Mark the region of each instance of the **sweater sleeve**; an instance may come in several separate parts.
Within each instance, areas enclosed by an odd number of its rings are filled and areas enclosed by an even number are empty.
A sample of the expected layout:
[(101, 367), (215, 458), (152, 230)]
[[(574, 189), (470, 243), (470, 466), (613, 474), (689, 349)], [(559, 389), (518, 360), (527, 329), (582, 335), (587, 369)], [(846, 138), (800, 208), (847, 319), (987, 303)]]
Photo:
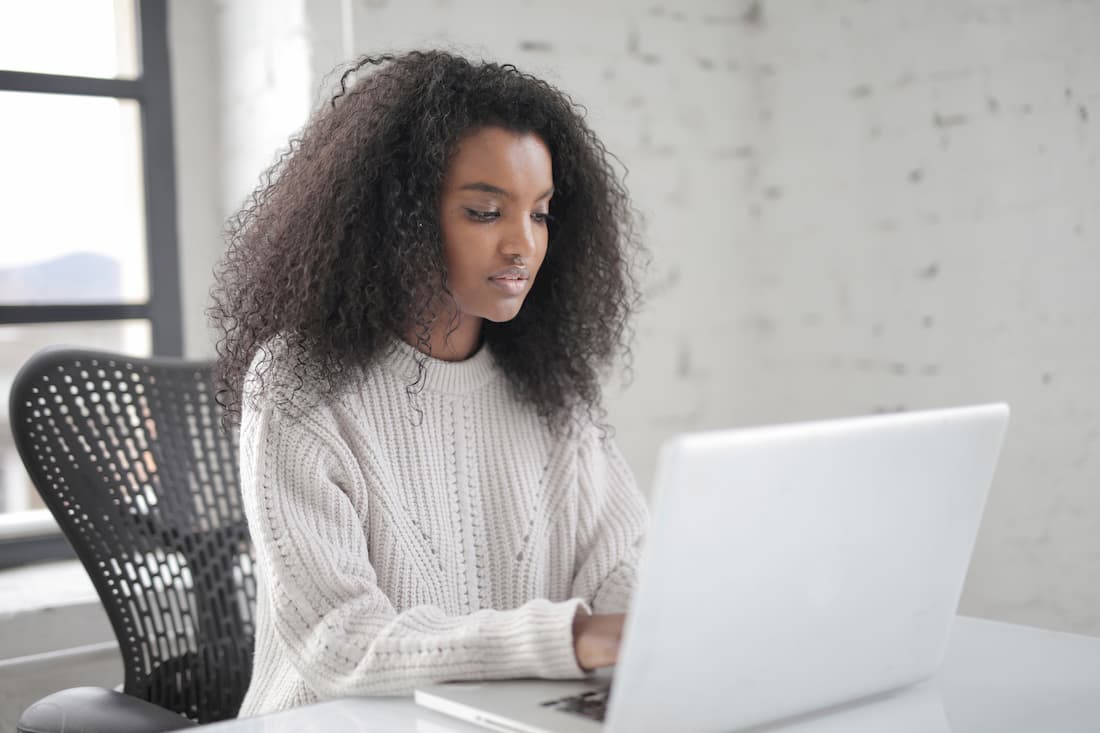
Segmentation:
[(647, 507), (631, 471), (612, 438), (600, 435), (598, 430), (590, 428), (582, 440), (579, 455), (579, 493), (580, 515), (577, 543), (577, 561), (572, 595), (585, 599), (596, 613), (615, 613), (627, 611), (637, 581), (637, 565), (648, 522)]
[(365, 694), (407, 694), (418, 684), (434, 681), (531, 677), (566, 678), (583, 676), (573, 650), (572, 621), (578, 609), (588, 610), (580, 599), (561, 602), (535, 600), (507, 611), (483, 610), (468, 615), (450, 616), (438, 607), (424, 605), (398, 610), (379, 587), (368, 549), (367, 528), (369, 467), (359, 466), (323, 410), (296, 413), (293, 407), (246, 409), (241, 433), (242, 491), (258, 558), (259, 582), (266, 584), (269, 614), (280, 646), (307, 685), (322, 699)]

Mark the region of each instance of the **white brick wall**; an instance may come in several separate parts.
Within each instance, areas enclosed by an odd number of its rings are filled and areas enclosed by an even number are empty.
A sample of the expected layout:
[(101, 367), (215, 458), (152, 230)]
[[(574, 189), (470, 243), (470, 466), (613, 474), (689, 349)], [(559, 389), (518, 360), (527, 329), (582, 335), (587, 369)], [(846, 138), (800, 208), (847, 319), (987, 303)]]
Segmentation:
[(741, 396), (733, 421), (747, 423), (1004, 399), (1015, 413), (964, 596), (963, 612), (1100, 635), (1100, 394), (1095, 377), (1100, 371), (1100, 140), (1096, 117), (1100, 103), (1100, 4), (1005, 2), (863, 4), (835, 2), (826, 13), (769, 4), (758, 35), (739, 27), (730, 45), (750, 48), (754, 63), (776, 69), (755, 88), (742, 87), (736, 103), (771, 111), (768, 130), (733, 129), (736, 139), (758, 151), (730, 198), (743, 202), (727, 239), (735, 266), (734, 338)]
[(324, 95), (319, 79), (353, 47), (356, 53), (442, 44), (512, 62), (560, 85), (588, 108), (592, 124), (623, 162), (653, 255), (649, 306), (639, 321), (634, 383), (625, 396), (613, 390), (610, 409), (625, 452), (647, 487), (659, 440), (682, 430), (1006, 399), (1014, 406), (1013, 422), (964, 598), (963, 612), (1100, 635), (1100, 390), (1094, 383), (1100, 360), (1100, 139), (1100, 3), (978, 0), (907, 2), (603, 2), (517, 3), (504, 0), (286, 0), (263, 3), (215, 1), (221, 59), (221, 157), (223, 209), (230, 213), (280, 146)]
[(214, 0), (217, 26), (215, 30), (221, 62), (218, 83), (221, 124), (221, 141), (219, 165), (226, 216), (233, 214), (258, 182), (260, 172), (274, 162), (278, 151), (286, 146), (289, 136), (306, 122), (314, 80), (309, 62), (310, 45), (302, 1)]

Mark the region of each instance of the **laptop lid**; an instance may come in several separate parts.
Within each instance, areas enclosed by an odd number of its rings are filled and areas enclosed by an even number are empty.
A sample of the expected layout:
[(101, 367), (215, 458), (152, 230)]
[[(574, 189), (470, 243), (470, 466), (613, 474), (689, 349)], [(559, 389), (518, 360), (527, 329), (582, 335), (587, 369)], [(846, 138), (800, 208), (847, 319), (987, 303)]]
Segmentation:
[(906, 685), (931, 676), (942, 661), (1007, 422), (1006, 404), (684, 435), (664, 445), (658, 461), (652, 525), (639, 571), (639, 585), (628, 620), (608, 713), (608, 728), (618, 731), (675, 730), (726, 730), (779, 719)]

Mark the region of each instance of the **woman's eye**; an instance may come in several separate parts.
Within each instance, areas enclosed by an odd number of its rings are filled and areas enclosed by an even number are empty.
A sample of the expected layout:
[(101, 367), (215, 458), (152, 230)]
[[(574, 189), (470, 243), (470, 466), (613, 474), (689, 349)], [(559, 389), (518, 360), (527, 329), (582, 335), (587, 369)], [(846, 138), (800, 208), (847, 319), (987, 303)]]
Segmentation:
[(532, 214), (532, 218), (537, 222), (541, 224), (546, 224), (553, 219), (549, 213), (543, 212), (541, 213), (536, 213)]
[(468, 216), (476, 221), (483, 222), (490, 222), (500, 217), (500, 211), (485, 211), (467, 208), (466, 212)]

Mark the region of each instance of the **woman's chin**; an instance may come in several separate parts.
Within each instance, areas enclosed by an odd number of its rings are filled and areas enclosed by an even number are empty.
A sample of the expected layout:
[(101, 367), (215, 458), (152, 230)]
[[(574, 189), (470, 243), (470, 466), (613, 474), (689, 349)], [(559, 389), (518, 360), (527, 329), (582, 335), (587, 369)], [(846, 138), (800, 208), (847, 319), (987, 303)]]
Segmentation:
[(487, 320), (496, 323), (504, 323), (513, 320), (518, 314), (522, 305), (522, 300), (513, 304), (502, 304), (489, 310), (482, 316)]

